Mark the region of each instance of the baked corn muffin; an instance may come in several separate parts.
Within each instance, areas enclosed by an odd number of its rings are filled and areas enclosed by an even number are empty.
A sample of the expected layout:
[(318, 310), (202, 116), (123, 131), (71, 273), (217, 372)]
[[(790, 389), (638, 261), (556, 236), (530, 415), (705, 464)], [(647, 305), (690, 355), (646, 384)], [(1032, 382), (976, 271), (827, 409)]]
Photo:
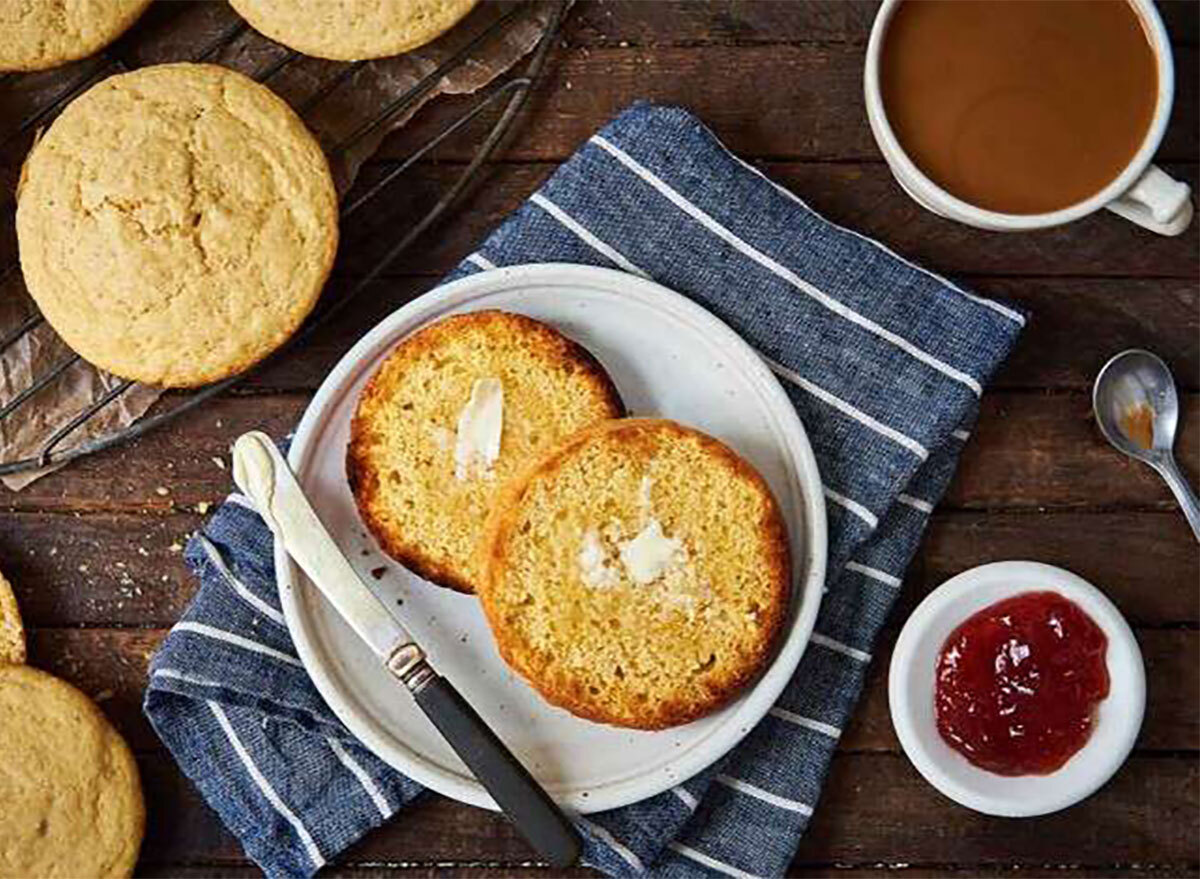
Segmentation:
[(496, 311), (484, 311), (445, 318), (403, 340), (374, 373), (358, 400), (347, 455), (347, 474), (360, 514), (382, 549), (414, 572), (439, 585), (468, 593), (478, 588), (477, 542), (498, 490), (566, 436), (590, 424), (622, 415), (624, 407), (612, 382), (595, 357), (551, 327), (525, 316)]
[(288, 47), (312, 56), (334, 60), (352, 61), (393, 56), (430, 42), (452, 27), (470, 12), (478, 0), (230, 0), (231, 4), (248, 23), (262, 34)]
[(28, 154), (18, 187), (17, 228), (21, 267), (30, 293), (56, 332), (85, 360), (122, 377), (171, 388), (201, 385), (242, 372), (285, 343), (314, 306), (332, 266), (338, 238), (337, 199), (325, 155), (296, 113), (270, 90), (239, 73), (220, 66), (184, 63), (153, 66), (110, 78), (88, 90), (66, 108)]
[(25, 635), (17, 602), (11, 586), (0, 572), (0, 664), (19, 664), (25, 662), (26, 654)]
[(70, 684), (26, 665), (0, 666), (0, 805), (0, 877), (117, 879), (132, 875), (144, 832), (145, 811), (137, 766), (127, 745), (94, 704)]
[(550, 702), (584, 718), (624, 727), (657, 729), (693, 721), (728, 702), (764, 669), (787, 614), (791, 589), (788, 539), (784, 521), (766, 482), (746, 461), (714, 438), (666, 419), (623, 419), (597, 425), (575, 434), (509, 486), (496, 504), (480, 544), (480, 599), (503, 659)]
[(41, 70), (51, 68), (92, 55), (114, 41), (134, 23), (149, 4), (151, 0), (0, 0), (0, 72)]

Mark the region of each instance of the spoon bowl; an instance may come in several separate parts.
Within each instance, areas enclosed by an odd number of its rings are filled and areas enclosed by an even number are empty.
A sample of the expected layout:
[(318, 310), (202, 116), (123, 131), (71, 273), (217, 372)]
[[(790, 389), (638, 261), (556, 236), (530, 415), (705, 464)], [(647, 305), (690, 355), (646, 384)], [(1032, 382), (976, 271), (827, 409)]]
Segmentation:
[(1196, 536), (1200, 542), (1200, 502), (1178, 468), (1173, 455), (1173, 446), (1179, 418), (1179, 400), (1172, 374), (1164, 361), (1153, 353), (1137, 348), (1119, 353), (1108, 361), (1097, 376), (1093, 391), (1093, 408), (1100, 430), (1111, 445), (1126, 455), (1153, 467), (1164, 479), (1175, 495)]
[[(1094, 386), (1093, 405), (1099, 427), (1109, 443), (1128, 456), (1152, 465), (1164, 453), (1171, 455), (1179, 414), (1178, 396), (1173, 378), (1165, 362), (1153, 353), (1138, 349), (1131, 349), (1118, 354), (1107, 362), (1098, 375)], [(1135, 417), (1144, 408), (1152, 413), (1149, 422), (1152, 427), (1148, 443), (1138, 440), (1146, 438), (1134, 436)]]

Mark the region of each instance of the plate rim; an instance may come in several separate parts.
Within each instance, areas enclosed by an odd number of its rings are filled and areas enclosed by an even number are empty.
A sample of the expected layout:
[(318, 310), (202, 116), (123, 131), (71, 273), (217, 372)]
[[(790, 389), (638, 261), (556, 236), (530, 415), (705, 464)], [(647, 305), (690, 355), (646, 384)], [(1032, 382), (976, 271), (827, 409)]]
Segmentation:
[[(755, 350), (730, 326), (695, 301), (654, 281), (612, 269), (570, 263), (548, 262), (523, 264), (480, 271), (440, 285), (420, 295), (384, 317), (339, 358), (309, 402), (295, 430), (288, 455), (288, 463), (299, 476), (323, 424), (323, 414), (343, 396), (365, 366), (407, 323), (415, 323), (404, 335), (472, 299), (478, 288), (506, 280), (508, 285), (561, 283), (623, 291), (633, 287), (665, 297), (668, 306), (698, 324), (701, 333), (720, 336), (749, 355), (746, 364), (769, 398), (768, 408), (784, 418), (786, 439), (797, 479), (798, 505), (804, 512), (805, 548), (802, 558), (792, 560), (809, 565), (801, 580), (793, 571), (793, 585), (801, 602), (770, 663), (751, 688), (739, 696), (734, 714), (700, 746), (689, 749), (675, 760), (681, 767), (677, 773), (658, 773), (589, 790), (590, 796), (555, 795), (557, 801), (581, 814), (617, 808), (654, 796), (695, 776), (729, 752), (765, 717), (793, 676), (810, 641), (823, 594), (827, 557), (827, 528), (821, 476), (805, 428), (780, 383)], [(476, 780), (445, 769), (410, 749), (396, 748), (376, 735), (368, 719), (345, 699), (307, 629), (296, 584), (298, 569), (278, 544), (274, 551), (277, 588), (288, 629), (306, 673), (333, 714), (383, 762), (425, 787), (467, 804), (496, 811), (496, 804)]]

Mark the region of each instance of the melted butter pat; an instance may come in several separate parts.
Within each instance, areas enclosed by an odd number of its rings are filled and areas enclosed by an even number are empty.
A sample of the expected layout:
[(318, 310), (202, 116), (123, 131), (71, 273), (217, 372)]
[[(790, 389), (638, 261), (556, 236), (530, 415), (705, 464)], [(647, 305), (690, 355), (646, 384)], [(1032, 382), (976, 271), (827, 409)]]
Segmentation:
[(620, 545), (620, 559), (631, 581), (644, 585), (655, 581), (670, 569), (682, 565), (685, 561), (682, 541), (677, 538), (669, 538), (656, 518), (650, 517), (648, 523), (637, 536)]
[(639, 531), (631, 539), (625, 540), (625, 530), (615, 518), (601, 528), (589, 528), (582, 536), (577, 556), (581, 578), (587, 586), (595, 588), (613, 588), (625, 580), (642, 586), (661, 581), (664, 599), (671, 605), (688, 604), (683, 610), (693, 616), (696, 596), (691, 595), (694, 573), (688, 564), (688, 552), (682, 539), (667, 535), (652, 510), (652, 496), (653, 481), (647, 474), (640, 482), (637, 495)]
[(596, 529), (589, 529), (583, 536), (578, 558), (582, 578), (588, 586), (599, 588), (610, 588), (617, 585), (620, 580), (619, 572), (608, 562), (606, 550)]
[(490, 477), (492, 467), (499, 456), (503, 421), (503, 386), (498, 378), (482, 378), (474, 382), (469, 400), (459, 415), (454, 452), (456, 480), (465, 481), (473, 478)]

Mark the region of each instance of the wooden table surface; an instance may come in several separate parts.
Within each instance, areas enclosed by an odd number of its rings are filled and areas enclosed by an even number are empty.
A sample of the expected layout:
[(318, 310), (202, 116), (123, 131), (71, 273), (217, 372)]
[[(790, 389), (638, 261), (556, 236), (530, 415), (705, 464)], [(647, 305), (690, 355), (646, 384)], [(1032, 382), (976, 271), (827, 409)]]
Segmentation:
[[(874, 4), (850, 2), (648, 2), (580, 0), (515, 137), (473, 195), (350, 311), (308, 345), (207, 407), (132, 445), (76, 463), (18, 493), (0, 493), (0, 561), (16, 589), (30, 631), (31, 663), (69, 679), (96, 698), (138, 753), (150, 812), (141, 868), (146, 875), (253, 875), (238, 845), (177, 770), (139, 712), (149, 659), (197, 586), (181, 561), (180, 546), (229, 489), (228, 446), (240, 432), (257, 427), (282, 435), (294, 424), (332, 362), (378, 318), (432, 286), (593, 131), (635, 98), (680, 103), (695, 111), (726, 143), (833, 220), (877, 237), (907, 257), (1027, 307), (1034, 315), (1020, 347), (984, 398), (983, 414), (952, 489), (936, 513), (876, 656), (866, 696), (840, 744), (823, 798), (792, 867), (796, 875), (1181, 875), (1200, 870), (1200, 620), (1198, 547), (1159, 478), (1103, 445), (1090, 415), (1090, 381), (1110, 353), (1140, 345), (1164, 355), (1183, 390), (1180, 458), (1193, 483), (1200, 474), (1200, 222), (1178, 239), (1159, 238), (1104, 212), (1059, 230), (1013, 235), (987, 234), (939, 219), (912, 204), (894, 183), (871, 138), (863, 109), (860, 72)], [(884, 680), (895, 629), (921, 597), (950, 575), (980, 562), (1030, 558), (1068, 567), (1104, 588), (1133, 624), (1147, 663), (1150, 702), (1136, 751), (1114, 780), (1090, 800), (1052, 817), (1020, 821), (984, 817), (949, 803), (924, 782), (901, 754), (888, 717)], [(352, 848), (330, 872), (358, 875), (547, 876), (507, 823), (491, 814), (432, 796)], [(1168, 1), (1162, 8), (1176, 46), (1177, 101), (1158, 161), (1196, 188), (1198, 172), (1198, 6)], [(379, 237), (394, 229), (470, 157), (464, 146), (450, 145), (421, 165), (416, 181), (361, 227)], [(454, 102), (442, 102), (388, 141), (369, 174), (392, 165)], [(344, 252), (336, 285), (362, 273), (366, 246)], [(138, 45), (136, 29), (118, 48)]]

